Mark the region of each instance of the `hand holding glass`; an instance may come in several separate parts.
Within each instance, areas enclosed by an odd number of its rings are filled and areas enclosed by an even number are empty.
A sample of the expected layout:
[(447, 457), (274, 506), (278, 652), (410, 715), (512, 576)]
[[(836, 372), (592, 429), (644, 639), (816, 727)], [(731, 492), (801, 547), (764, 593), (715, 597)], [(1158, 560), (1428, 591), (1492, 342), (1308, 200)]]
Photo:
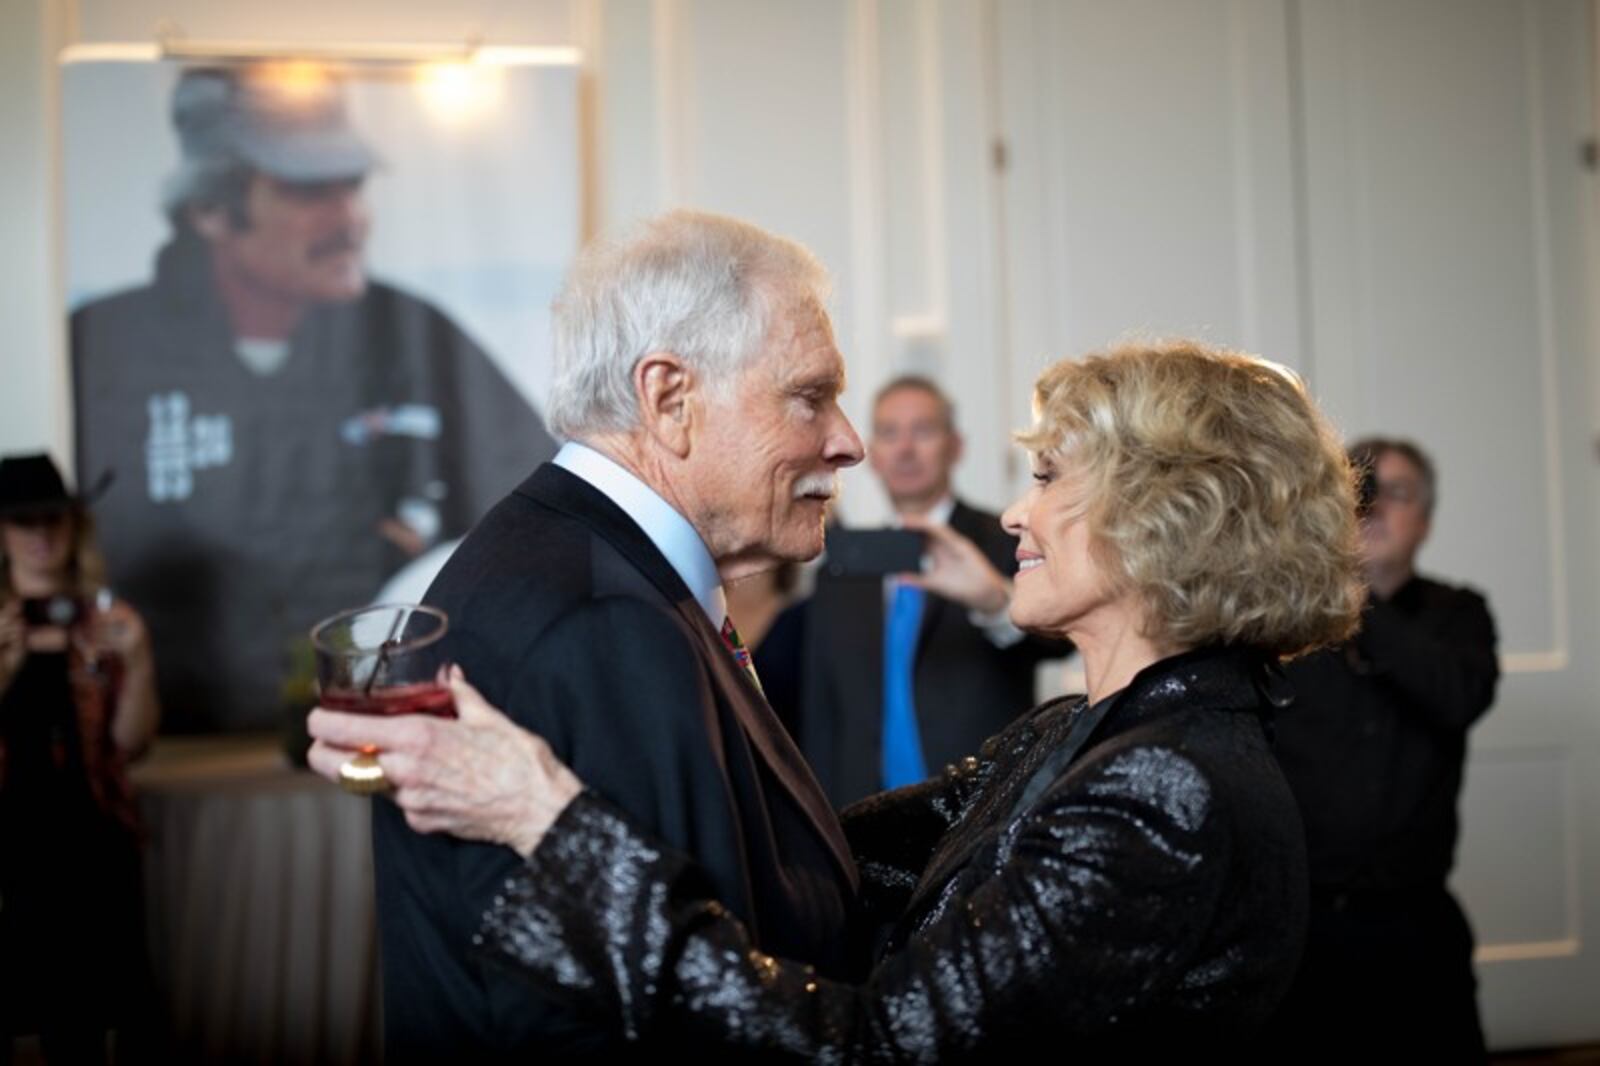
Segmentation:
[[(387, 716), (418, 713), (450, 718), (456, 717), (453, 701), (444, 679), (443, 637), (449, 628), (446, 614), (435, 608), (410, 604), (389, 604), (344, 611), (319, 623), (310, 631), (316, 657), (320, 704), (330, 710)], [(373, 750), (363, 750), (340, 770), (344, 789), (359, 794), (372, 794), (388, 787)]]

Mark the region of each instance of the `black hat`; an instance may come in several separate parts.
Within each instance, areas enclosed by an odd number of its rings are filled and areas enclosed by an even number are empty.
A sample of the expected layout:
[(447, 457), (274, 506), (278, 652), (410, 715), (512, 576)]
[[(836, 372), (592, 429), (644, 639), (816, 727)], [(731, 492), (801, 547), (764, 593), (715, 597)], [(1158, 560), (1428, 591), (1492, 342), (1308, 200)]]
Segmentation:
[(10, 456), (0, 459), (0, 518), (46, 517), (71, 508), (78, 502), (67, 490), (59, 471), (47, 454), (37, 454)]

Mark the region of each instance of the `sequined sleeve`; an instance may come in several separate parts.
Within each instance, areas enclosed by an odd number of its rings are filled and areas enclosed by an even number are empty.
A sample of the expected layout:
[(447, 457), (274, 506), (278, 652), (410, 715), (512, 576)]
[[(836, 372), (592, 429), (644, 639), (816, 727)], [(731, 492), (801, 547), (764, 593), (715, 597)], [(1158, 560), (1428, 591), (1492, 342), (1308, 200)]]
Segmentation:
[(858, 986), (822, 980), (804, 966), (769, 958), (755, 949), (741, 925), (701, 891), (690, 861), (649, 843), (616, 811), (588, 793), (572, 804), (484, 918), (480, 947), (542, 986), (582, 997), (609, 1026), (633, 1039), (662, 1038), (684, 1046), (720, 1046), (827, 1062), (932, 1061), (979, 1047), (998, 1025), (1043, 1036), (1102, 1032), (1122, 1012), (1172, 987), (1219, 901), (1229, 850), (1224, 818), (1215, 816), (1205, 776), (1177, 752), (1137, 749), (1048, 794), (1031, 813), (1008, 826), (999, 873), (969, 882), (953, 876), (921, 929)]
[(860, 875), (860, 905), (869, 927), (879, 927), (899, 918), (941, 840), (967, 816), (974, 798), (989, 781), (996, 767), (996, 755), (1030, 745), (1036, 737), (1030, 722), (1024, 719), (984, 743), (977, 753), (948, 766), (925, 782), (870, 796), (844, 809), (839, 816)]

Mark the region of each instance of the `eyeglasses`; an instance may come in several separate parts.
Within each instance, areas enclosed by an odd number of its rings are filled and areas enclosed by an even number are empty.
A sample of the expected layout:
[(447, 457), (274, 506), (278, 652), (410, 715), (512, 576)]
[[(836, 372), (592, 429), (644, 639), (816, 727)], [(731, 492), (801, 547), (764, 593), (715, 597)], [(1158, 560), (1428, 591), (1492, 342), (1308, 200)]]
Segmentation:
[(931, 442), (942, 438), (950, 431), (943, 424), (933, 423), (917, 423), (909, 426), (874, 426), (872, 435), (874, 442), (891, 446), (903, 440), (909, 440), (919, 443)]
[(1385, 502), (1399, 504), (1411, 504), (1419, 502), (1424, 498), (1424, 488), (1419, 482), (1407, 481), (1379, 481), (1377, 487), (1376, 498)]

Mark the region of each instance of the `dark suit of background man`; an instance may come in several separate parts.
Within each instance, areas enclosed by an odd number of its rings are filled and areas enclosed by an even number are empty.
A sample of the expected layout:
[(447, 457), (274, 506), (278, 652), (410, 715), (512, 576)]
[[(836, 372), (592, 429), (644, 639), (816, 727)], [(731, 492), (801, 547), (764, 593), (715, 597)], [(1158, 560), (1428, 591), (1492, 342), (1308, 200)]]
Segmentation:
[(1306, 829), (1312, 892), (1310, 934), (1301, 972), (1274, 1027), (1276, 1050), (1299, 1058), (1346, 1062), (1385, 1059), (1455, 1063), (1483, 1060), (1485, 1051), (1477, 1014), (1472, 935), (1464, 914), (1446, 887), (1458, 834), (1457, 809), (1469, 729), (1493, 701), (1498, 674), (1495, 625), (1482, 595), (1417, 575), (1414, 561), (1428, 534), (1437, 491), (1433, 465), (1415, 445), (1405, 441), (1367, 440), (1351, 446), (1352, 460), (1373, 474), (1371, 507), (1362, 527), (1369, 600), (1359, 633), (1351, 642), (1290, 663), (1297, 702), (1277, 719), (1279, 758), (1300, 805)]
[[(717, 216), (675, 211), (623, 243), (586, 249), (555, 306), (555, 376), (549, 404), (551, 424), (569, 443), (490, 512), (453, 555), (426, 597), (451, 615), (448, 653), (492, 702), (548, 741), (585, 781), (666, 841), (695, 855), (710, 875), (710, 889), (745, 921), (765, 951), (809, 961), (825, 974), (850, 974), (844, 933), (855, 890), (855, 869), (827, 799), (762, 696), (725, 609), (724, 583), (818, 553), (838, 470), (861, 460), (861, 444), (837, 404), (845, 372), (823, 304), (827, 276), (806, 250), (752, 226)], [(374, 835), (388, 1059), (537, 1062), (544, 1055), (617, 1053), (571, 1004), (538, 999), (521, 981), (471, 952), (478, 919), (519, 861), (513, 850), (411, 832), (397, 806), (374, 805)]]
[(960, 603), (890, 579), (820, 576), (806, 615), (798, 732), (801, 744), (833, 802), (841, 806), (876, 791), (915, 782), (968, 755), (1034, 703), (1034, 668), (1043, 659), (1067, 654), (1065, 644), (1026, 637), (1007, 620), (1017, 541), (1003, 530), (997, 516), (967, 506), (952, 495), (951, 474), (963, 451), (949, 400), (934, 383), (922, 377), (902, 377), (883, 387), (875, 398), (868, 455), (900, 521), (909, 518), (948, 526), (982, 553), (989, 579)]
[(309, 679), (308, 628), (322, 616), (369, 601), (394, 572), (431, 544), (456, 538), (554, 447), (529, 405), (478, 345), (432, 304), (368, 277), (362, 256), (371, 222), (361, 191), (376, 158), (347, 119), (340, 85), (299, 66), (287, 81), (265, 68), (186, 71), (173, 90), (172, 117), (183, 156), (164, 193), (174, 236), (158, 255), (152, 283), (88, 303), (71, 316), (78, 470), (87, 485), (111, 467), (120, 475), (95, 507), (113, 585), (143, 612), (151, 631), (167, 724), (178, 730), (276, 727), (297, 667)]

